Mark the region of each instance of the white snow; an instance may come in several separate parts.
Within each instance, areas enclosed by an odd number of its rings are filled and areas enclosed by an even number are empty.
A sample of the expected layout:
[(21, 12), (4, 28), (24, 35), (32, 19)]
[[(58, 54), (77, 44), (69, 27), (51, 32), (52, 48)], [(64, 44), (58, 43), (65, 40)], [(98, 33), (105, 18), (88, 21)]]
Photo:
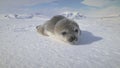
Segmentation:
[(85, 16), (79, 12), (75, 11), (77, 12), (73, 12), (68, 11), (60, 13), (60, 15), (62, 15), (68, 18), (73, 19), (83, 19), (87, 17)]
[(41, 18), (23, 19), (19, 19), (11, 18), (13, 19), (4, 18), (3, 16), (1, 17), (0, 18), (0, 68), (120, 68), (120, 17), (110, 18), (88, 18), (80, 20), (76, 20), (76, 21), (79, 25), (82, 31), (82, 34), (80, 40), (80, 44), (78, 45), (72, 45), (65, 43), (57, 41), (54, 39), (44, 36), (41, 35), (37, 33), (35, 27), (40, 24), (42, 24), (49, 19)]
[(0, 15), (2, 16), (2, 18), (15, 19), (29, 19), (36, 18), (34, 19), (39, 18), (44, 18), (42, 19), (47, 18), (49, 17), (44, 15), (43, 15), (39, 13), (34, 13), (36, 14), (11, 14), (3, 15), (5, 14)]

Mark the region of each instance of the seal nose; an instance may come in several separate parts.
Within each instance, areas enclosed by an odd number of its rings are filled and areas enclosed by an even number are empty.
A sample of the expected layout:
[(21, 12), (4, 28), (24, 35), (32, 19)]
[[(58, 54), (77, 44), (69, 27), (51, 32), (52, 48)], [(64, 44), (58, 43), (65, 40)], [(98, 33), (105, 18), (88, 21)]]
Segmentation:
[(74, 36), (72, 36), (67, 40), (70, 42), (75, 41), (73, 40), (77, 40), (78, 39)]

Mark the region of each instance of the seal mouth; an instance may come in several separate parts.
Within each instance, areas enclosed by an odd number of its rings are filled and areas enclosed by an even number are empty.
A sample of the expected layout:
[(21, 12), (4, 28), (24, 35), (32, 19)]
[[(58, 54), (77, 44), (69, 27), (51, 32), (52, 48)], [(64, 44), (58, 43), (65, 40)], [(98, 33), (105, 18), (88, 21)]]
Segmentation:
[(73, 42), (78, 40), (77, 37), (73, 36), (69, 38), (68, 41), (69, 42)]

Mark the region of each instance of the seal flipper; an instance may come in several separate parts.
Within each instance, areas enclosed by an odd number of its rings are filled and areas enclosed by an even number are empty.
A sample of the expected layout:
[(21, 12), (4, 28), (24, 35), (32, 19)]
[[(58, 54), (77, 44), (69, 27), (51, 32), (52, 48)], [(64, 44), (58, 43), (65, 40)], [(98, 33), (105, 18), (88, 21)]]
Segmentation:
[(37, 26), (36, 25), (37, 32), (41, 34), (41, 35), (48, 36), (48, 35), (44, 33), (44, 27), (41, 25)]

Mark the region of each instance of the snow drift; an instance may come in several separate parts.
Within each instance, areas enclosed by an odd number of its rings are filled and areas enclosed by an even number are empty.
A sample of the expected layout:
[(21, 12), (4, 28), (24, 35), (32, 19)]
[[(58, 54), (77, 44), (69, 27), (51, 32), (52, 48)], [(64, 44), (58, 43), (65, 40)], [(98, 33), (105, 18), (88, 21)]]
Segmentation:
[(79, 20), (84, 19), (87, 17), (83, 15), (79, 12), (64, 12), (59, 15), (62, 15), (68, 18), (73, 19), (81, 19)]

